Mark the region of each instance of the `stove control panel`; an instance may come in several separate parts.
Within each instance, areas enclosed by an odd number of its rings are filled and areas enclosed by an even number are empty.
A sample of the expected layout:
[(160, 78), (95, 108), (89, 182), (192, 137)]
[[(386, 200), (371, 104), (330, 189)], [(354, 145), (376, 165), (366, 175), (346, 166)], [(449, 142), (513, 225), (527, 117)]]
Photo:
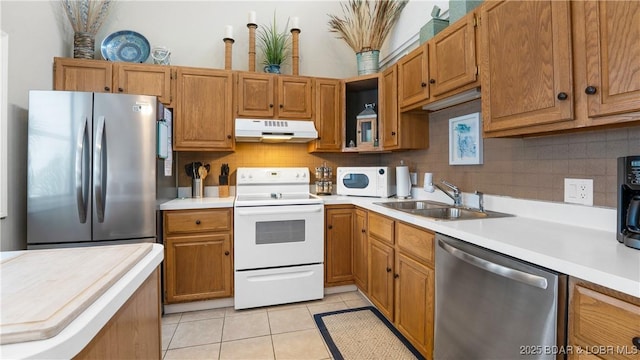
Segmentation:
[(309, 179), (310, 177), (308, 168), (237, 168), (237, 185), (240, 186), (244, 185), (267, 184), (289, 184), (293, 183), (300, 184), (309, 183)]

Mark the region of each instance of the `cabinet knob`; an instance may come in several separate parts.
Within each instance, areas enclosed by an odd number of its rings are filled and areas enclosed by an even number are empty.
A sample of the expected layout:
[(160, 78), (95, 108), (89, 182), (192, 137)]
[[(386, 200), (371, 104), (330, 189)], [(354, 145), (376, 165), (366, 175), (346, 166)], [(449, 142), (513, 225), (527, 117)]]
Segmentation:
[(389, 267), (387, 267), (386, 270), (387, 273), (389, 273), (393, 270)]
[(396, 132), (391, 132), (391, 135), (394, 136), (396, 135)]
[(319, 136), (318, 135), (317, 140), (321, 140), (321, 137)]
[(596, 94), (597, 90), (596, 87), (592, 86), (587, 86), (585, 89), (585, 93), (589, 95), (592, 95)]
[(281, 104), (280, 103), (279, 108), (283, 108), (284, 106), (285, 105)]
[(397, 274), (394, 274), (394, 278), (397, 278), (395, 279), (399, 278), (399, 274), (395, 273)]
[(106, 86), (104, 88), (105, 91), (110, 91), (110, 87)]
[(640, 336), (632, 338), (632, 343), (636, 348), (640, 350)]
[(201, 223), (201, 222), (198, 218), (195, 222), (196, 225), (200, 225)]
[(361, 229), (361, 232), (364, 233), (367, 231), (365, 229)]
[(227, 139), (231, 139), (233, 137), (231, 135), (227, 135)]
[(567, 93), (563, 92), (560, 92), (557, 96), (558, 100), (566, 100), (568, 97)]
[(124, 92), (124, 89), (120, 87), (118, 89), (119, 92)]
[(332, 225), (328, 225), (328, 229), (332, 229)]
[(269, 104), (269, 107), (272, 108), (275, 106), (273, 104)]
[(427, 86), (428, 85), (424, 82), (421, 82), (421, 87), (423, 87), (423, 88)]
[(434, 79), (430, 79), (429, 82), (431, 84), (435, 84), (436, 82), (436, 80)]
[(229, 251), (225, 251), (224, 255), (225, 253), (225, 256), (229, 256), (230, 252)]

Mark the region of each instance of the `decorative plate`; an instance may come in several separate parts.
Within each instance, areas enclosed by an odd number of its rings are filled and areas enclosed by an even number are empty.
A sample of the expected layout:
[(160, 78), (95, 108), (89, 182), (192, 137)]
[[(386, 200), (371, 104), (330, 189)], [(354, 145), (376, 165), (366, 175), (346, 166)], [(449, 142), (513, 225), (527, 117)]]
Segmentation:
[(148, 59), (150, 52), (150, 45), (147, 39), (142, 35), (134, 31), (126, 30), (121, 30), (108, 35), (102, 42), (101, 47), (101, 54), (106, 60), (113, 61), (119, 61), (139, 63), (143, 63)]

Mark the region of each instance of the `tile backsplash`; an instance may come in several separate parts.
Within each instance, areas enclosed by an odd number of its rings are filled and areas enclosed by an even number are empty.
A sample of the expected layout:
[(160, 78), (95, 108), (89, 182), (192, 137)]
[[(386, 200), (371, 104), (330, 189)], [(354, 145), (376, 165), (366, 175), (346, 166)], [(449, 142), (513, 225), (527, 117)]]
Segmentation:
[(333, 168), (335, 178), (336, 166), (371, 166), (380, 165), (397, 166), (403, 159), (410, 167), (411, 171), (418, 172), (418, 185), (423, 186), (423, 172), (434, 172), (434, 181), (445, 179), (457, 185), (465, 192), (481, 191), (485, 193), (528, 199), (563, 202), (564, 196), (564, 177), (594, 179), (594, 206), (616, 207), (616, 159), (620, 156), (640, 154), (640, 126), (606, 130), (592, 130), (585, 132), (524, 138), (484, 138), (484, 165), (451, 166), (448, 162), (448, 118), (481, 111), (480, 99), (459, 106), (430, 114), (430, 149), (378, 154), (331, 153), (308, 154), (306, 144), (281, 144), (237, 143), (235, 152), (181, 152), (177, 154), (177, 168), (179, 186), (190, 186), (191, 182), (184, 169), (184, 164), (195, 161), (211, 164), (211, 174), (205, 181), (205, 186), (217, 186), (221, 163), (228, 163), (231, 169), (230, 185), (235, 185), (235, 170), (239, 167), (308, 167), (313, 177), (315, 168), (325, 162)]

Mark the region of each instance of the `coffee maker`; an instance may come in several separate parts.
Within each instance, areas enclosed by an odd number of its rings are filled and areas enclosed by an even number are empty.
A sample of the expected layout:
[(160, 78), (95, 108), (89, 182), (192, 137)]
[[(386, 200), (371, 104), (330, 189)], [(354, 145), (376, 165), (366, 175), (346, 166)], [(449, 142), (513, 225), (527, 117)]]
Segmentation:
[(618, 201), (617, 214), (617, 240), (622, 243), (631, 248), (640, 249), (640, 155), (618, 158), (618, 190), (617, 197)]

